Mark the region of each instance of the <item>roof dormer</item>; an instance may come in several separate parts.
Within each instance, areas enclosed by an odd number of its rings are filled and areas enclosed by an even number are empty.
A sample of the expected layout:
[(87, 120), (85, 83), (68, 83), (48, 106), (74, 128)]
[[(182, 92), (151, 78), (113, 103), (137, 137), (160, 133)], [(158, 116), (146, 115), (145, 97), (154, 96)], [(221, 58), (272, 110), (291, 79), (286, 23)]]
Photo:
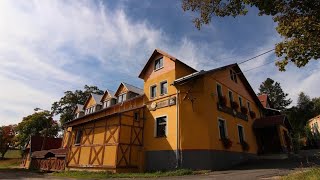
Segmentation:
[(102, 107), (102, 108), (106, 108), (111, 106), (115, 104), (116, 104), (117, 100), (117, 99), (114, 92), (110, 90), (107, 89), (103, 95), (101, 99)]
[(116, 92), (115, 95), (117, 97), (117, 101), (118, 103), (123, 102), (127, 100), (137, 96), (142, 95), (144, 94), (143, 89), (141, 89), (132, 85), (122, 82)]
[(101, 109), (102, 106), (101, 101), (102, 95), (94, 94), (92, 92), (86, 101), (84, 105), (83, 109), (85, 113), (85, 115), (95, 112)]

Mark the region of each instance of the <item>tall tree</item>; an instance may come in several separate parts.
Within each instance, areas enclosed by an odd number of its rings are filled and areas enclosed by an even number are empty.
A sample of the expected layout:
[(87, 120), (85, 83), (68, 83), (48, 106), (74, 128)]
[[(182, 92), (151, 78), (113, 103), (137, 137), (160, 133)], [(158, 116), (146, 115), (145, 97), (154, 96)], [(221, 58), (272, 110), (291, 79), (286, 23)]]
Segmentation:
[(276, 44), (275, 51), (277, 56), (283, 59), (275, 64), (279, 67), (279, 70), (284, 71), (286, 66), (290, 61), (298, 67), (305, 66), (310, 60), (314, 59), (316, 60), (320, 58), (320, 0), (263, 0), (259, 1), (255, 0), (230, 0), (226, 1), (220, 0), (182, 0), (182, 7), (184, 11), (190, 10), (198, 13), (200, 15), (192, 21), (199, 30), (203, 24), (209, 24), (214, 16), (218, 17), (231, 16), (235, 17), (241, 15), (246, 15), (248, 11), (247, 7), (257, 7), (259, 10), (259, 15), (268, 15), (272, 16), (274, 21), (277, 25), (276, 29), (283, 38), (282, 42)]
[(39, 112), (36, 112), (26, 117), (24, 117), (22, 121), (16, 126), (18, 146), (19, 145), (24, 147), (29, 140), (31, 136), (37, 135), (49, 137), (57, 137), (58, 135), (59, 129), (60, 131), (59, 124), (55, 121), (53, 120), (52, 116), (53, 116), (51, 112), (49, 111), (43, 111)]
[(65, 92), (63, 97), (58, 101), (53, 103), (51, 108), (54, 115), (60, 115), (60, 122), (62, 125), (73, 118), (73, 114), (72, 113), (77, 104), (84, 104), (87, 99), (91, 93), (98, 94), (102, 95), (105, 92), (101, 90), (96, 86), (91, 86), (85, 85), (83, 90), (67, 91)]
[(9, 126), (4, 126), (0, 127), (0, 147), (1, 159), (3, 159), (6, 153), (9, 149), (10, 147), (14, 146), (15, 129), (15, 125), (7, 125)]
[(289, 93), (284, 93), (280, 85), (280, 83), (276, 82), (270, 78), (267, 78), (260, 86), (258, 95), (265, 94), (267, 94), (273, 106), (273, 108), (281, 110), (287, 109), (285, 108), (290, 105), (292, 101), (290, 98), (287, 98), (288, 94)]

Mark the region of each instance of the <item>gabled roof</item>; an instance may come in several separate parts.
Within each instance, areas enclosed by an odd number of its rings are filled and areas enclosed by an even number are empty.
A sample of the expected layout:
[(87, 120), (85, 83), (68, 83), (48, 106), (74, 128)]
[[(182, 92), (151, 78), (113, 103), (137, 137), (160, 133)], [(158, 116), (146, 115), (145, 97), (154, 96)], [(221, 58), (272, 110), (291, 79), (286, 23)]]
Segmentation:
[(274, 116), (269, 116), (258, 119), (254, 121), (253, 126), (253, 127), (257, 129), (258, 128), (262, 128), (275, 126), (280, 125), (284, 126), (290, 130), (292, 129), (291, 125), (286, 116), (284, 115), (276, 115)]
[(261, 103), (264, 107), (265, 108), (267, 108), (267, 104), (269, 104), (270, 108), (271, 106), (270, 102), (271, 104), (269, 97), (268, 99), (268, 95), (266, 94), (260, 94), (262, 95), (258, 95), (258, 97)]
[(170, 60), (179, 62), (187, 67), (188, 67), (194, 70), (194, 71), (198, 71), (193, 68), (187, 65), (181, 61), (179, 60), (175, 57), (159, 49), (155, 49), (145, 65), (143, 69), (140, 73), (138, 77), (142, 79), (144, 74), (152, 61), (156, 55), (160, 54), (169, 58)]
[(119, 86), (119, 87), (116, 92), (115, 95), (116, 96), (117, 96), (121, 86), (122, 85), (128, 89), (128, 91), (130, 91), (137, 94), (141, 95), (145, 93), (144, 92), (143, 89), (137, 87), (129, 84), (127, 83), (122, 82)]
[(83, 106), (84, 107), (87, 105), (91, 97), (94, 99), (97, 104), (102, 104), (100, 103), (103, 95), (99, 95), (97, 94), (91, 93), (89, 97), (87, 99)]
[(104, 96), (110, 95), (112, 99), (113, 98), (116, 98), (115, 94), (116, 93), (112, 91), (107, 89), (102, 96), (100, 101), (101, 101), (106, 97)]
[(78, 104), (77, 104), (73, 111), (74, 114), (76, 110), (79, 109), (80, 111), (84, 111), (83, 110), (84, 105)]
[(247, 90), (252, 97), (255, 102), (259, 107), (263, 109), (263, 107), (255, 92), (254, 91), (246, 78), (240, 68), (237, 63), (233, 63), (235, 64), (232, 64), (221, 67), (206, 71), (202, 70), (198, 72), (185, 76), (175, 80), (173, 83), (173, 85), (177, 85), (182, 84), (193, 79), (195, 79), (207, 74), (212, 73), (213, 73), (230, 68), (233, 68), (236, 72), (238, 75), (238, 76), (242, 81)]
[[(38, 151), (40, 151), (42, 148), (43, 146), (43, 150), (54, 149), (60, 148), (62, 143), (62, 138), (56, 138), (46, 137), (46, 138), (39, 136), (32, 136), (28, 144), (27, 145), (30, 143), (31, 147), (31, 152)], [(43, 144), (44, 143), (46, 144)]]

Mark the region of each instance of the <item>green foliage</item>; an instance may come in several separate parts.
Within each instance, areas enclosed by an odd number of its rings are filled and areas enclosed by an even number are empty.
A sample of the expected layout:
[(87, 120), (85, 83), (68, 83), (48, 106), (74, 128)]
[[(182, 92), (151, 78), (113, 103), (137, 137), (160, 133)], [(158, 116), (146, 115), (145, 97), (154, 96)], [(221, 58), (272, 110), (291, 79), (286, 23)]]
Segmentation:
[(271, 102), (271, 103), (275, 109), (283, 110), (291, 104), (292, 100), (289, 98), (287, 98), (288, 94), (289, 93), (284, 93), (280, 85), (280, 83), (276, 82), (270, 78), (267, 78), (260, 86), (258, 95), (265, 94), (267, 94)]
[(90, 95), (92, 93), (96, 94), (100, 94), (100, 95), (104, 93), (104, 91), (100, 90), (98, 87), (85, 85), (83, 90), (67, 91), (65, 92), (63, 97), (58, 101), (53, 103), (51, 108), (54, 115), (60, 115), (60, 122), (62, 125), (66, 122), (72, 119), (73, 119), (73, 111), (77, 104), (84, 104), (87, 99)]
[(9, 148), (14, 146), (15, 129), (15, 125), (10, 125), (6, 126), (1, 126), (0, 129), (0, 147), (1, 159), (3, 159), (6, 153), (9, 149)]
[(55, 121), (52, 118), (52, 113), (48, 111), (42, 111), (40, 112), (36, 112), (26, 117), (24, 117), (22, 121), (17, 125), (16, 130), (18, 134), (17, 137), (18, 145), (23, 146), (25, 146), (27, 142), (28, 142), (31, 136), (40, 135), (40, 136), (55, 137), (57, 136), (60, 129), (59, 124)]
[(62, 177), (81, 178), (99, 179), (114, 178), (154, 178), (159, 177), (178, 176), (189, 175), (193, 174), (193, 170), (181, 169), (177, 169), (179, 170), (171, 171), (161, 171), (142, 173), (122, 173), (116, 174), (104, 171), (102, 172), (98, 172), (78, 171), (70, 171), (54, 172), (53, 175), (56, 176)]
[(261, 1), (253, 0), (230, 0), (226, 1), (218, 0), (182, 0), (182, 7), (184, 11), (191, 11), (199, 13), (199, 16), (192, 21), (199, 30), (203, 24), (209, 24), (212, 18), (216, 16), (217, 17), (246, 15), (248, 6), (253, 6), (259, 8), (259, 15), (268, 15), (272, 16), (274, 21), (277, 25), (276, 29), (279, 34), (283, 37), (283, 41), (277, 44), (275, 48), (276, 55), (282, 59), (275, 64), (279, 67), (279, 70), (284, 71), (286, 66), (290, 61), (298, 67), (304, 67), (311, 59), (319, 59), (320, 55), (320, 1), (316, 0), (265, 0)]
[(281, 178), (281, 180), (318, 180), (320, 176), (320, 168), (314, 168), (309, 170), (303, 171), (302, 171), (290, 174), (286, 176)]

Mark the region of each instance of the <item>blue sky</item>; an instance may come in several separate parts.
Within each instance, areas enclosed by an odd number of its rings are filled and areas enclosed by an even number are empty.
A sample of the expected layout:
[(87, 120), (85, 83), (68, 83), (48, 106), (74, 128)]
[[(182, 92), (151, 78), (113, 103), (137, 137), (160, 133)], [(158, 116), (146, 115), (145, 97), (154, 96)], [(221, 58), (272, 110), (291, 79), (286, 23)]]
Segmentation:
[[(64, 91), (82, 88), (85, 84), (96, 85), (102, 89), (107, 89), (115, 90), (122, 81), (142, 87), (143, 83), (137, 76), (141, 70), (154, 49), (159, 48), (173, 55), (198, 70), (215, 68), (224, 65), (241, 61), (273, 48), (281, 39), (275, 30), (275, 25), (271, 17), (257, 15), (258, 11), (252, 7), (247, 16), (238, 17), (214, 18), (211, 24), (203, 27), (200, 31), (195, 28), (191, 20), (197, 15), (190, 12), (182, 12), (181, 1), (165, 0), (161, 1), (151, 0), (92, 1), (51, 1), (47, 0), (35, 1), (11, 1), (2, 0), (0, 5), (0, 79), (2, 86), (0, 90), (0, 125), (17, 123), (21, 121), (23, 117), (33, 112), (34, 107), (50, 109), (52, 103), (60, 98)], [(319, 71), (320, 63), (314, 61), (301, 70), (289, 64), (286, 72), (279, 72), (273, 63), (244, 73), (256, 91), (262, 81), (269, 77), (281, 83), (283, 88), (295, 102), (300, 91), (304, 91), (312, 97), (318, 96), (319, 83), (320, 77)], [(271, 53), (241, 65), (242, 70), (250, 69), (275, 60), (275, 55)]]

